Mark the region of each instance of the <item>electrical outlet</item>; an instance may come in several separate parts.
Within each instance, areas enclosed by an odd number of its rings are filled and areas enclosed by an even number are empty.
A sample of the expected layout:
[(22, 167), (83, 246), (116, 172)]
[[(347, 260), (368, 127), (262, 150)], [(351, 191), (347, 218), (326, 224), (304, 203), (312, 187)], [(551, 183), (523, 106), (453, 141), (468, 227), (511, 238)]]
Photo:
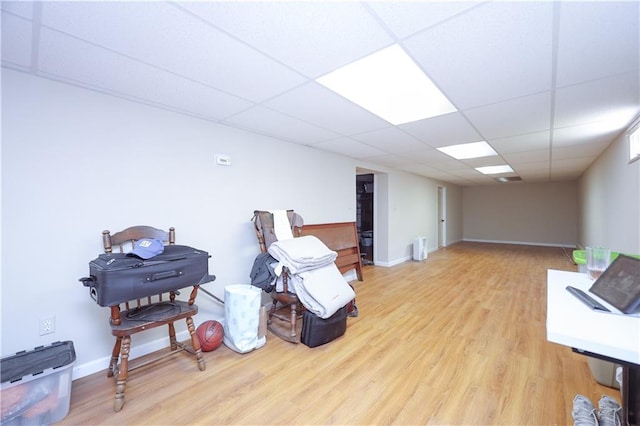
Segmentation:
[(39, 334), (42, 335), (50, 334), (55, 332), (55, 317), (53, 316), (50, 316), (46, 317), (40, 318), (39, 325)]

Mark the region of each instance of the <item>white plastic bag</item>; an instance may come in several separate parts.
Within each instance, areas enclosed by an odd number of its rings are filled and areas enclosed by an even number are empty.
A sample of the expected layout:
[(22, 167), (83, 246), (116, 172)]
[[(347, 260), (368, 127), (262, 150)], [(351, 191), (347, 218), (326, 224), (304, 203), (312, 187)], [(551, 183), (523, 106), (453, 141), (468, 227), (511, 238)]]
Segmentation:
[(266, 343), (266, 336), (259, 337), (259, 331), (261, 300), (262, 290), (254, 286), (241, 284), (230, 285), (225, 287), (225, 330), (223, 342), (226, 346), (235, 351), (241, 353), (245, 353), (261, 347)]

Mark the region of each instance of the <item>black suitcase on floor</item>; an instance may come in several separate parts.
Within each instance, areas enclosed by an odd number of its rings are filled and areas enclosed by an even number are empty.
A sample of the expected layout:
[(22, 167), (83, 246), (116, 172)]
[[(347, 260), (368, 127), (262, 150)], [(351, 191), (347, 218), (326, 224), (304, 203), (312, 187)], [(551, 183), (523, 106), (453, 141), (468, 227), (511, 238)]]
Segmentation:
[(90, 288), (90, 296), (101, 306), (112, 306), (126, 301), (158, 294), (212, 281), (215, 277), (208, 274), (208, 260), (210, 256), (207, 252), (187, 246), (177, 245), (164, 246), (164, 253), (147, 260), (121, 253), (102, 254), (89, 263), (90, 271), (90, 276), (79, 280), (86, 286)]
[(347, 309), (343, 307), (330, 317), (325, 319), (320, 318), (315, 314), (309, 311), (304, 312), (301, 336), (301, 342), (310, 347), (316, 347), (327, 343), (345, 334), (346, 329)]

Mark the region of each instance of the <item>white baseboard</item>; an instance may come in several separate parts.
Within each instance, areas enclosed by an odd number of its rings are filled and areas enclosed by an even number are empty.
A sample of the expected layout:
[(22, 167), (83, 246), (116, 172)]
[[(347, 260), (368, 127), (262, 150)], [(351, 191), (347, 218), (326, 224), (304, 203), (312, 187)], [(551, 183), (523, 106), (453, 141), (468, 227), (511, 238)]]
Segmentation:
[[(74, 367), (72, 375), (72, 380), (78, 379), (104, 370), (106, 378), (106, 371), (109, 365), (111, 355), (109, 354), (108, 356), (94, 360), (88, 362)], [(164, 348), (168, 347), (169, 343), (168, 337), (164, 336), (164, 337), (151, 342), (131, 347), (130, 356), (130, 360), (146, 355)], [(178, 341), (183, 341), (191, 338), (187, 330), (175, 333)]]
[[(456, 243), (464, 241), (461, 239), (456, 239), (458, 240), (450, 241), (444, 246), (441, 247), (448, 247)], [(433, 250), (435, 250), (439, 249), (437, 248), (435, 249)]]
[(574, 248), (577, 246), (574, 244), (568, 244), (546, 243), (536, 242), (514, 241), (488, 240), (478, 239), (466, 239), (466, 238), (461, 241), (472, 242), (490, 243), (505, 244), (519, 245), (540, 246), (552, 247), (569, 248)]
[(390, 267), (395, 266), (408, 261), (412, 259), (412, 257), (410, 256), (406, 256), (406, 257), (398, 259), (388, 262), (382, 262), (376, 261), (375, 264), (377, 266)]

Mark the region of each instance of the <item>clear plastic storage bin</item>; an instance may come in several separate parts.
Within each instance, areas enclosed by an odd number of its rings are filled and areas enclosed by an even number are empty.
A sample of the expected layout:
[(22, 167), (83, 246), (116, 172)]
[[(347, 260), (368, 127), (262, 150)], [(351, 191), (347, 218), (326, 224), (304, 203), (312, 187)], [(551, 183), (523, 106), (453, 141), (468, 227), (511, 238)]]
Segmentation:
[(0, 422), (3, 426), (18, 425), (45, 425), (60, 421), (68, 414), (70, 403), (72, 376), (72, 366), (76, 358), (74, 347), (71, 341), (53, 343), (48, 346), (38, 347), (30, 351), (23, 351), (11, 356), (3, 357), (0, 361), (1, 386), (0, 391), (1, 411)]

